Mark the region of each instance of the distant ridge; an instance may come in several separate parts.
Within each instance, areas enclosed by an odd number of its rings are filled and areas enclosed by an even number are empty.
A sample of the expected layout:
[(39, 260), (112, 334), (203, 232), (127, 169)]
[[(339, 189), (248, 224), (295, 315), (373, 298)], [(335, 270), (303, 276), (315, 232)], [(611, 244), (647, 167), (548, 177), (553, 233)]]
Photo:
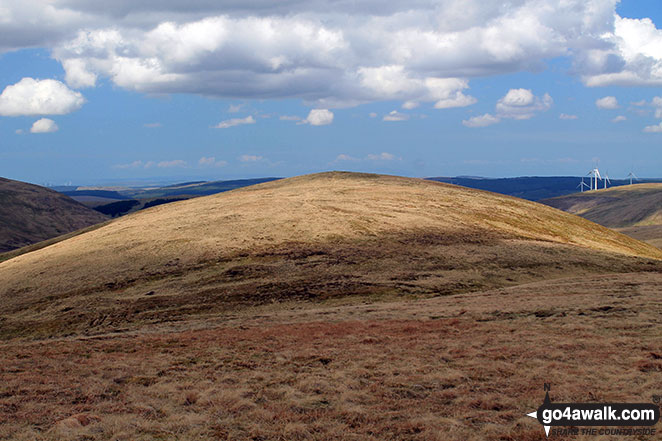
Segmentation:
[[(578, 190), (578, 184), (582, 181), (582, 177), (564, 176), (542, 177), (531, 176), (507, 178), (489, 178), (469, 176), (458, 176), (456, 177), (431, 177), (426, 179), (472, 188), (484, 190), (535, 201), (576, 193)], [(611, 179), (611, 187), (626, 185), (630, 181), (623, 179), (624, 180)], [(657, 180), (647, 180), (647, 182), (660, 182)], [(588, 178), (585, 178), (585, 182), (588, 182)]]
[(0, 178), (0, 253), (5, 252), (71, 232), (105, 221), (107, 217), (86, 207), (62, 194), (44, 187), (4, 178)]

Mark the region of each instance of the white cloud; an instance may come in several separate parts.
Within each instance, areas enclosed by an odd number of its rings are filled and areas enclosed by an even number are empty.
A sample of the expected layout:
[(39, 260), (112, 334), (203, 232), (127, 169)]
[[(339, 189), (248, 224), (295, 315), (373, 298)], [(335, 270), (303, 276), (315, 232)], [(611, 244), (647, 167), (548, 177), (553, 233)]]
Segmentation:
[(651, 133), (662, 133), (662, 122), (656, 125), (646, 126), (643, 130), (644, 132)]
[(240, 125), (251, 124), (257, 123), (253, 116), (249, 116), (245, 118), (235, 118), (223, 121), (219, 123), (212, 127), (213, 128), (223, 129), (232, 127)]
[(601, 40), (606, 44), (589, 49), (581, 60), (580, 67), (584, 72), (583, 81), (589, 86), (662, 86), (662, 30), (657, 28), (650, 18), (635, 19), (625, 18), (615, 15), (613, 26), (611, 30), (600, 36)]
[(138, 168), (143, 166), (143, 162), (139, 160), (137, 160), (130, 163), (114, 165), (113, 168), (122, 169), (133, 169)]
[(391, 122), (404, 121), (408, 120), (410, 118), (409, 115), (400, 113), (395, 110), (393, 110), (388, 114), (383, 117), (383, 121)]
[(622, 122), (627, 120), (627, 117), (623, 116), (625, 115), (620, 115), (610, 120), (614, 123)]
[(562, 113), (559, 115), (559, 119), (564, 120), (574, 120), (578, 119), (578, 116), (576, 115)]
[(300, 98), (317, 107), (345, 106), (374, 101), (434, 102), (437, 108), (464, 106), (476, 102), (460, 88), (449, 90), (447, 96), (435, 97), (435, 91), (428, 88), (428, 79), (468, 82), (471, 78), (545, 69), (545, 61), (563, 56), (572, 57), (575, 71), (588, 86), (617, 85), (662, 85), (662, 31), (649, 19), (627, 19), (616, 14), (617, 0), (506, 0), (500, 3), (477, 0), (427, 0), (379, 2), (374, 0), (337, 1), (305, 0), (239, 2), (126, 0), (103, 2), (96, 0), (4, 0), (0, 9), (0, 53), (23, 48), (44, 47), (52, 50), (53, 56), (62, 63), (69, 87), (92, 87), (107, 78), (118, 87), (150, 93), (192, 93), (238, 99)]
[(615, 44), (605, 37), (615, 33), (615, 0), (555, 0), (542, 3), (538, 0), (514, 0), (487, 3), (479, 0), (428, 0), (381, 2), (366, 0), (332, 2), (295, 0), (284, 2), (241, 2), (121, 0), (106, 3), (78, 0), (7, 0), (10, 5), (5, 26), (0, 22), (5, 48), (30, 47), (41, 44), (54, 46), (54, 56), (63, 63), (71, 87), (84, 87), (106, 77), (120, 87), (152, 93), (195, 93), (244, 99), (298, 97), (323, 108), (392, 99), (421, 102), (435, 102), (438, 108), (465, 106), (476, 101), (456, 88), (440, 98), (427, 87), (427, 79), (465, 81), (471, 78), (542, 68), (544, 60), (562, 56), (582, 57), (591, 49), (611, 50)]
[(65, 72), (65, 80), (69, 86), (76, 88), (82, 88), (95, 87), (97, 79), (97, 74), (91, 72), (86, 69), (86, 64), (85, 60), (78, 58), (72, 58), (61, 61)]
[(378, 116), (377, 113), (373, 112), (371, 112), (367, 115), (371, 118), (376, 118)]
[(520, 120), (530, 119), (538, 112), (546, 111), (552, 106), (553, 100), (550, 95), (546, 93), (542, 98), (536, 97), (530, 89), (510, 89), (505, 96), (500, 99), (496, 105), (496, 113), (499, 118), (510, 118)]
[(662, 118), (662, 97), (654, 97), (651, 102), (651, 104), (655, 109), (655, 117), (658, 118)]
[(346, 154), (340, 154), (336, 157), (336, 161), (360, 161), (360, 159), (356, 158)]
[(395, 155), (392, 154), (387, 152), (381, 152), (383, 153), (375, 154), (370, 154), (365, 157), (369, 160), (376, 161), (391, 161), (396, 159)]
[(231, 113), (238, 113), (244, 106), (244, 104), (239, 104), (235, 105), (230, 105), (228, 109), (228, 112)]
[(156, 123), (147, 123), (143, 124), (143, 127), (148, 128), (158, 128), (162, 127), (162, 124), (158, 122), (154, 122)]
[(486, 127), (500, 122), (500, 118), (499, 118), (487, 113), (481, 116), (477, 116), (473, 117), (468, 120), (463, 120), (462, 123), (464, 126), (472, 128)]
[(186, 161), (180, 160), (171, 160), (169, 161), (161, 161), (156, 164), (158, 168), (167, 168), (184, 167), (187, 165)]
[(50, 115), (60, 115), (67, 114), (79, 109), (85, 102), (84, 97), (78, 92), (70, 90), (67, 86), (60, 82), (52, 79), (40, 80), (28, 77), (21, 79), (18, 83), (6, 87), (0, 95), (0, 115), (5, 116)]
[(16, 131), (15, 129), (15, 134), (19, 135), (24, 134), (24, 130), (22, 129), (17, 129)]
[(50, 133), (55, 132), (59, 130), (59, 128), (56, 123), (52, 120), (47, 118), (42, 118), (34, 122), (30, 130), (31, 133)]
[(600, 109), (606, 109), (610, 110), (617, 109), (620, 107), (616, 98), (612, 96), (606, 96), (604, 97), (599, 99), (595, 102), (596, 106)]
[(248, 155), (247, 154), (240, 156), (239, 159), (242, 162), (258, 162), (263, 160), (264, 159), (262, 156), (256, 155)]
[(199, 165), (205, 167), (221, 167), (227, 165), (227, 161), (217, 161), (215, 157), (201, 157), (198, 162)]
[(314, 126), (328, 125), (332, 123), (334, 118), (334, 113), (327, 109), (312, 109), (304, 122)]
[(407, 101), (403, 103), (402, 108), (408, 110), (410, 110), (418, 107), (419, 105), (419, 103), (415, 101)]

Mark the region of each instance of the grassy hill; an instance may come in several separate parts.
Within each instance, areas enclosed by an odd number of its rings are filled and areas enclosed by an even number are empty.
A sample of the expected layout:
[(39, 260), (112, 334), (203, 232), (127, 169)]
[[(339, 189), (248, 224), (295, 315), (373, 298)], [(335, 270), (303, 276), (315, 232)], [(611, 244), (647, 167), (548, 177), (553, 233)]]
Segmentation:
[(656, 246), (662, 247), (662, 183), (646, 183), (644, 184), (637, 184), (581, 193), (544, 200), (539, 202), (583, 217), (599, 224), (612, 228)]
[(46, 188), (22, 182), (0, 178), (0, 253), (5, 252), (71, 232), (107, 220), (107, 217), (86, 207), (66, 196)]
[(0, 263), (0, 299), (4, 305), (1, 315), (3, 336), (96, 333), (211, 314), (222, 314), (275, 302), (329, 301), (445, 295), (493, 288), (571, 275), (660, 269), (662, 251), (588, 221), (539, 204), (500, 195), (425, 180), (352, 173), (324, 173), (271, 182), (216, 195), (161, 205), (120, 218), (102, 227)]

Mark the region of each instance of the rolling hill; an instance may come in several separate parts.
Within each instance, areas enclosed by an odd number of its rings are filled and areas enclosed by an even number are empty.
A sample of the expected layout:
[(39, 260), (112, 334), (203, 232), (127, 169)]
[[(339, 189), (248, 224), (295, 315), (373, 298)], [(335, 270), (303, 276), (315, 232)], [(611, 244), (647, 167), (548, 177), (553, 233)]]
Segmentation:
[(616, 187), (600, 190), (573, 194), (539, 201), (545, 204), (583, 217), (597, 223), (617, 230), (623, 233), (658, 247), (662, 247), (662, 183), (645, 183)]
[(364, 174), (332, 172), (274, 181), (220, 194), (161, 205), (114, 220), (107, 225), (0, 263), (1, 337), (61, 335), (75, 333), (97, 333), (214, 314), (225, 314), (251, 307), (284, 302), (339, 302), (457, 294), (573, 275), (655, 270), (662, 269), (662, 251), (590, 222), (543, 205), (491, 193), (426, 180)]
[(5, 252), (71, 232), (105, 221), (108, 217), (86, 207), (66, 196), (46, 188), (18, 181), (0, 178), (0, 253)]

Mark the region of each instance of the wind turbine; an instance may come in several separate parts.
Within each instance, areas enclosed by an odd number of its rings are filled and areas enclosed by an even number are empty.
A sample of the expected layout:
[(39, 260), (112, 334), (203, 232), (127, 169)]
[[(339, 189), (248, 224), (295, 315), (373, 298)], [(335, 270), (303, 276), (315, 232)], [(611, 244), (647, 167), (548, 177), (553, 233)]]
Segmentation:
[(633, 178), (638, 181), (639, 179), (632, 171), (626, 176), (629, 178), (630, 182), (629, 186), (630, 185), (632, 185), (632, 182)]
[[(587, 174), (587, 176), (591, 176), (591, 190), (597, 190), (598, 188), (598, 179), (602, 179), (601, 178), (598, 168), (597, 167), (593, 169)], [(594, 183), (593, 182), (593, 178), (595, 178)]]
[(604, 189), (607, 189), (607, 185), (608, 183), (611, 184), (611, 182), (608, 176), (608, 172), (606, 172), (604, 178)]
[(584, 178), (582, 177), (581, 183), (575, 188), (580, 188), (580, 191), (583, 192), (584, 192), (584, 188), (590, 188), (589, 185), (588, 185), (584, 182)]

